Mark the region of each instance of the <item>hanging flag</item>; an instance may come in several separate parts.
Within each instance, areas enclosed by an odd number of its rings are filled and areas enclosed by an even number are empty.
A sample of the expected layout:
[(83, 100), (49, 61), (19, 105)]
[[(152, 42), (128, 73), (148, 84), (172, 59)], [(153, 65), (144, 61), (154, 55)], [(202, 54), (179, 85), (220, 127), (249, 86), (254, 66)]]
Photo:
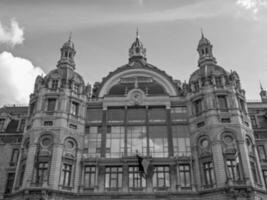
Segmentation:
[(138, 159), (138, 162), (139, 172), (142, 177), (147, 178), (145, 177), (150, 177), (152, 176), (154, 171), (154, 167), (150, 162), (148, 159), (142, 157), (137, 154), (136, 155)]

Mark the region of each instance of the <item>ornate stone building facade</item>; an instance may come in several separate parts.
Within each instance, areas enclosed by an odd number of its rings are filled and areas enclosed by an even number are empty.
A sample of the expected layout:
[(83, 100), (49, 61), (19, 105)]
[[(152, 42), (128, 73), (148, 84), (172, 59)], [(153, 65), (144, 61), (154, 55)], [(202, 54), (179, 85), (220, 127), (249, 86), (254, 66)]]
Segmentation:
[[(136, 38), (129, 50), (129, 62), (111, 72), (99, 82), (95, 83), (93, 87), (85, 83), (81, 75), (76, 72), (74, 58), (76, 51), (70, 38), (61, 49), (61, 55), (56, 68), (43, 77), (37, 76), (28, 107), (6, 106), (0, 109), (0, 178), (0, 199), (21, 200), (43, 199), (47, 200), (70, 199), (155, 199), (199, 200), (204, 199), (236, 199), (240, 200), (257, 199), (267, 199), (266, 185), (267, 179), (267, 159), (266, 155), (267, 141), (267, 92), (261, 88), (261, 102), (246, 102), (245, 92), (241, 86), (238, 74), (233, 71), (229, 71), (218, 65), (212, 51), (212, 43), (202, 35), (197, 48), (199, 57), (197, 70), (193, 72), (188, 81), (183, 83), (174, 79), (165, 72), (147, 62), (145, 49), (137, 34)], [(142, 157), (151, 167), (148, 175), (141, 175), (136, 154)]]

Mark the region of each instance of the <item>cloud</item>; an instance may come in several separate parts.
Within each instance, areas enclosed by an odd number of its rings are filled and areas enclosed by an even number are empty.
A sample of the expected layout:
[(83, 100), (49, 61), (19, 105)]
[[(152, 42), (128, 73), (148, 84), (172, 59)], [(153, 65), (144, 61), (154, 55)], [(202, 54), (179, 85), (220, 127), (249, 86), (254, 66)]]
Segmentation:
[(29, 95), (33, 92), (34, 83), (36, 76), (44, 73), (42, 69), (33, 65), (32, 62), (24, 58), (17, 57), (13, 56), (11, 52), (2, 52), (0, 55), (0, 72), (1, 70), (0, 77), (0, 105), (7, 104), (28, 104), (29, 99)]
[(267, 7), (267, 0), (237, 0), (236, 3), (238, 5), (246, 10), (250, 10), (251, 11), (255, 14), (258, 13), (259, 9), (261, 9), (263, 7)]
[(0, 20), (0, 43), (5, 43), (13, 46), (17, 44), (22, 44), (24, 39), (23, 35), (24, 35), (23, 29), (19, 26), (18, 22), (14, 19), (12, 19), (11, 22), (10, 27), (7, 27), (2, 24)]

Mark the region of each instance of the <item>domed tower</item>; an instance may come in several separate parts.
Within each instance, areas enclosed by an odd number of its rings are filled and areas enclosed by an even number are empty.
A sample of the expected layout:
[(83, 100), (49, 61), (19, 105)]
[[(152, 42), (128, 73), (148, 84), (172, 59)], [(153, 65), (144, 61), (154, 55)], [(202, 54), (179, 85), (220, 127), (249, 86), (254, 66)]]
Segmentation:
[(146, 49), (144, 48), (142, 43), (139, 37), (138, 29), (136, 33), (136, 38), (132, 45), (131, 46), (129, 50), (129, 60), (130, 62), (134, 60), (138, 59), (146, 61)]
[(29, 122), (27, 126), (27, 130), (24, 136), (21, 156), (14, 187), (16, 191), (22, 190), (26, 191), (30, 191), (33, 187), (37, 189), (36, 191), (42, 193), (49, 190), (59, 190), (76, 191), (78, 186), (77, 182), (79, 171), (78, 163), (80, 158), (80, 150), (82, 142), (85, 124), (85, 112), (87, 97), (87, 92), (83, 79), (75, 70), (74, 56), (76, 52), (70, 37), (64, 44), (61, 49), (61, 55), (57, 65), (57, 69), (52, 70), (45, 77), (37, 76), (35, 83), (34, 92), (30, 95), (29, 116)]
[(189, 82), (189, 91), (187, 95), (188, 101), (188, 106), (190, 115), (189, 119), (191, 134), (191, 144), (193, 144), (194, 157), (196, 164), (197, 173), (199, 190), (204, 190), (214, 188), (226, 187), (231, 191), (240, 192), (242, 187), (254, 187), (258, 189), (263, 189), (263, 181), (260, 177), (261, 171), (258, 156), (255, 147), (255, 140), (248, 115), (245, 96), (245, 92), (241, 87), (239, 76), (235, 71), (228, 72), (223, 68), (217, 64), (216, 60), (212, 52), (212, 43), (202, 34), (197, 50), (199, 54), (198, 68), (191, 76)]

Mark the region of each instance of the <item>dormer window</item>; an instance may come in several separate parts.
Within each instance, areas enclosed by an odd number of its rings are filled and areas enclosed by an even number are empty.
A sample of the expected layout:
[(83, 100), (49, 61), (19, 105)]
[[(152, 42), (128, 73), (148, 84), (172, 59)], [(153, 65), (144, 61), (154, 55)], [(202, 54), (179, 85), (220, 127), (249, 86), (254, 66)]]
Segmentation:
[(53, 89), (57, 89), (58, 87), (58, 80), (52, 80), (52, 84), (51, 88)]

